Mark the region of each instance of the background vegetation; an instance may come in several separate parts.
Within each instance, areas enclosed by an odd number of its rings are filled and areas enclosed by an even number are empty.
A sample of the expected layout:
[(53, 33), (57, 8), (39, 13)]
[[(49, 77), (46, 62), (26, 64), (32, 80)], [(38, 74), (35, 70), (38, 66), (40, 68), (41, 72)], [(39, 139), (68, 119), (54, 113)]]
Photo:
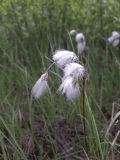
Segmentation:
[[(115, 115), (120, 110), (120, 46), (114, 48), (106, 42), (107, 39), (113, 30), (120, 31), (120, 5), (119, 1), (109, 0), (61, 0), (8, 0), (1, 0), (0, 5), (0, 92), (0, 159), (9, 160), (46, 160), (53, 159), (57, 160), (61, 159), (70, 160), (76, 159), (97, 160), (117, 160), (120, 156), (119, 152), (120, 146), (119, 141), (115, 141), (114, 146), (112, 143), (120, 127), (118, 122), (110, 130), (110, 134), (105, 135), (112, 117), (111, 112)], [(85, 113), (83, 118), (83, 108), (82, 85), (81, 81), (81, 97), (73, 104), (69, 103), (65, 98), (57, 94), (57, 89), (60, 82), (58, 78), (61, 71), (55, 66), (52, 67), (49, 76), (49, 83), (52, 91), (38, 101), (31, 98), (31, 89), (35, 82), (51, 63), (50, 59), (54, 50), (59, 48), (77, 51), (73, 39), (73, 44), (71, 44), (71, 40), (68, 33), (71, 29), (75, 29), (79, 32), (85, 33), (87, 46), (84, 54), (82, 58), (84, 64), (87, 68), (89, 73), (89, 79), (86, 80), (84, 109)], [(83, 120), (85, 121), (86, 130), (83, 130)]]

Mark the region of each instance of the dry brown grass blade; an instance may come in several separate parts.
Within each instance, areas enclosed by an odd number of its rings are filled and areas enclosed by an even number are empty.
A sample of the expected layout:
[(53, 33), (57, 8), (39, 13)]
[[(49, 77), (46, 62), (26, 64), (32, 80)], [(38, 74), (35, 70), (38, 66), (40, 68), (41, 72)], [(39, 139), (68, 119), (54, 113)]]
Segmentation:
[(105, 136), (106, 138), (112, 126), (115, 122), (116, 120), (120, 115), (120, 111), (116, 113), (116, 114), (112, 119), (108, 127), (106, 132)]

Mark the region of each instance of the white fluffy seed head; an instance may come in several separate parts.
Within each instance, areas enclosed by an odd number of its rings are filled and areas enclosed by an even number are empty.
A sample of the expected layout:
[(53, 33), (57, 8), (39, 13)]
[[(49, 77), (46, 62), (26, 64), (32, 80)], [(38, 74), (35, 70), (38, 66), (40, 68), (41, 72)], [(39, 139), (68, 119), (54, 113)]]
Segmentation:
[(77, 31), (73, 29), (74, 30), (72, 30), (68, 33), (72, 36), (75, 36), (77, 33)]
[(78, 33), (75, 38), (76, 42), (77, 42), (77, 47), (79, 55), (80, 54), (84, 51), (86, 44), (85, 37), (83, 33)]
[(113, 47), (116, 47), (120, 42), (120, 40), (119, 39), (115, 39), (117, 40), (114, 40), (112, 44), (113, 44)]
[(69, 101), (74, 101), (76, 97), (80, 94), (80, 91), (78, 83), (74, 82), (74, 78), (70, 76), (68, 77), (66, 77), (60, 86), (58, 90), (60, 92), (62, 93), (60, 94), (65, 94), (65, 95)]
[(80, 54), (84, 51), (86, 44), (86, 42), (84, 40), (83, 43), (77, 43), (77, 49), (79, 54)]
[(75, 53), (67, 50), (56, 50), (54, 56), (53, 54), (53, 59), (58, 67), (62, 69), (64, 68), (66, 64), (68, 64), (72, 62), (74, 62), (78, 60), (78, 58)]
[(71, 64), (67, 64), (64, 69), (63, 72), (64, 70), (64, 75), (63, 80), (67, 77), (71, 75), (75, 80), (78, 80), (79, 78), (79, 80), (83, 78), (85, 74), (85, 70), (84, 66), (81, 65), (77, 63), (69, 63)]
[(112, 44), (114, 48), (115, 47), (120, 43), (120, 34), (116, 31), (112, 31), (112, 35), (108, 38), (108, 42)]
[(32, 89), (32, 96), (36, 98), (37, 99), (44, 95), (45, 93), (48, 89), (49, 88), (47, 80), (48, 78), (48, 73), (43, 73), (45, 74), (42, 74), (40, 78), (39, 78), (35, 84)]
[(85, 37), (83, 33), (77, 33), (75, 39), (77, 43), (83, 43), (81, 42), (85, 41)]
[(112, 35), (116, 40), (116, 38), (120, 38), (120, 33), (119, 33), (116, 31), (112, 31)]

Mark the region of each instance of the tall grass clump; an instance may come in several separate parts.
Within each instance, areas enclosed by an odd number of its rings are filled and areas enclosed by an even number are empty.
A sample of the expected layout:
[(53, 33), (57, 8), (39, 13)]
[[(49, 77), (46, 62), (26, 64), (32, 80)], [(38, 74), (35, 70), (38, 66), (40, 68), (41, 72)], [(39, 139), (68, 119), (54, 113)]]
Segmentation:
[[(11, 160), (54, 159), (84, 159), (113, 160), (119, 158), (120, 145), (119, 142), (119, 117), (118, 115), (120, 107), (120, 53), (120, 42), (115, 48), (110, 38), (112, 31), (120, 32), (120, 19), (119, 14), (120, 6), (118, 1), (108, 0), (109, 1), (97, 0), (91, 0), (77, 1), (69, 0), (65, 1), (61, 0), (57, 1), (51, 0), (38, 0), (34, 1), (30, 0), (7, 0), (1, 1), (0, 10), (0, 87), (0, 159), (7, 160)], [(63, 77), (63, 72), (56, 64), (56, 60), (54, 63), (53, 55), (54, 51), (62, 49), (68, 50), (76, 54), (79, 58), (77, 62), (85, 68), (85, 75), (81, 78), (75, 90), (75, 95), (79, 95), (78, 85), (80, 88), (80, 95), (71, 102), (67, 100), (65, 96), (60, 94), (58, 90), (61, 83), (61, 77)], [(47, 70), (48, 78), (49, 90), (37, 100), (32, 96), (31, 91), (35, 83)], [(84, 33), (86, 45), (81, 55), (77, 55), (79, 45), (74, 36), (69, 35), (69, 31), (74, 29), (79, 33)], [(67, 93), (62, 90), (62, 86), (59, 90), (63, 92), (69, 98), (70, 94), (69, 87)]]

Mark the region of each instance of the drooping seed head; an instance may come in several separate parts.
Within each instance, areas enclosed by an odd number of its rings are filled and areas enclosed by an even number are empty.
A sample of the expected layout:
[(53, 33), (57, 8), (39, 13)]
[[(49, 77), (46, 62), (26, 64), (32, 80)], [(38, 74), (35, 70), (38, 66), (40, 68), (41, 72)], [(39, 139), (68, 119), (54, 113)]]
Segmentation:
[(39, 98), (45, 94), (45, 91), (46, 93), (49, 88), (47, 80), (48, 80), (48, 73), (43, 73), (45, 74), (42, 74), (40, 78), (39, 78), (35, 84), (32, 89), (32, 96), (36, 98)]
[(53, 55), (53, 59), (58, 67), (62, 69), (67, 65), (65, 64), (68, 64), (72, 62), (74, 62), (78, 60), (78, 58), (75, 53), (67, 50), (59, 50), (55, 51), (55, 54)]
[(74, 101), (75, 100), (78, 95), (79, 97), (80, 91), (80, 89), (78, 83), (75, 82), (73, 77), (71, 76), (66, 77), (64, 80), (63, 80), (61, 85), (60, 86), (58, 90), (61, 94), (65, 95), (69, 101)]
[(81, 65), (77, 63), (69, 63), (71, 64), (67, 64), (64, 69), (63, 72), (64, 70), (64, 75), (63, 79), (68, 76), (72, 75), (72, 76), (75, 80), (79, 80), (83, 79), (84, 75), (85, 75), (86, 71), (84, 67), (84, 66)]
[(115, 47), (120, 43), (120, 33), (116, 31), (112, 31), (112, 35), (108, 38), (108, 42), (112, 44), (114, 48)]
[(86, 44), (85, 37), (83, 33), (78, 33), (75, 38), (75, 39), (77, 43), (77, 49), (79, 54), (80, 54), (84, 51)]
[(71, 36), (75, 36), (77, 33), (77, 31), (73, 29), (74, 30), (72, 30), (69, 32)]

